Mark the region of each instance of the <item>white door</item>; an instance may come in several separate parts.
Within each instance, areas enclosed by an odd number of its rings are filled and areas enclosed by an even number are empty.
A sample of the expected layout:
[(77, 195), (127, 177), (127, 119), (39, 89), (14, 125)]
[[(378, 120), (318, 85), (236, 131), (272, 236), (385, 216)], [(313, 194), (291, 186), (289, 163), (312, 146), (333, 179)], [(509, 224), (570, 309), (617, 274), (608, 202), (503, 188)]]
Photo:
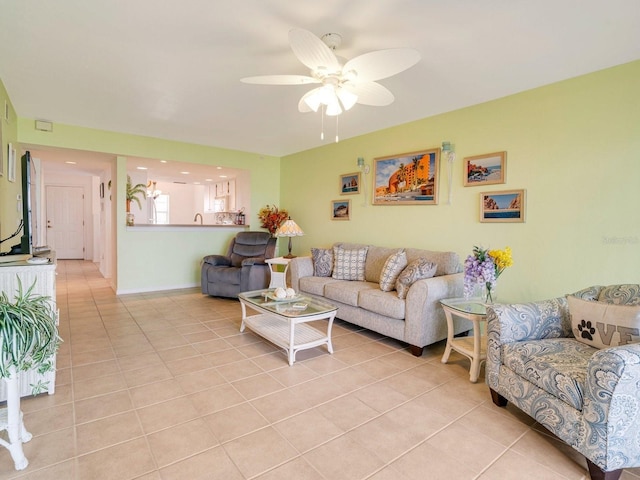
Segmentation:
[(58, 259), (84, 259), (84, 196), (82, 187), (46, 186), (46, 221), (47, 243), (55, 252)]

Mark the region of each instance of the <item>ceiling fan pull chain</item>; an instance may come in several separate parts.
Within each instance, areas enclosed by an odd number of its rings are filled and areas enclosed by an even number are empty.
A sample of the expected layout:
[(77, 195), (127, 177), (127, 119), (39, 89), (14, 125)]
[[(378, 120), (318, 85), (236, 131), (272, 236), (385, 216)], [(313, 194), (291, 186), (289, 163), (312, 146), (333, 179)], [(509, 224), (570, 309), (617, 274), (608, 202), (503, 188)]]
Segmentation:
[(338, 129), (339, 125), (338, 123), (339, 121), (339, 117), (340, 116), (336, 115), (336, 131), (335, 142), (338, 143), (339, 141)]
[(321, 140), (324, 140), (324, 119), (325, 107), (323, 104), (321, 107), (321, 137), (320, 135)]

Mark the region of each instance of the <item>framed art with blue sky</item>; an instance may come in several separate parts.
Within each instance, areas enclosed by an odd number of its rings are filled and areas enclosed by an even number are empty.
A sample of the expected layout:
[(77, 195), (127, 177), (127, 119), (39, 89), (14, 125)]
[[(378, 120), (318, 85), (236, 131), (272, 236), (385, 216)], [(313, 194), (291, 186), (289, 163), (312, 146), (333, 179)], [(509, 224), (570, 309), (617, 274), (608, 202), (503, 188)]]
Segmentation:
[(494, 192), (485, 192), (480, 194), (480, 222), (507, 223), (525, 222), (526, 189)]
[(440, 148), (394, 155), (374, 159), (374, 184), (373, 205), (434, 205), (438, 203), (438, 195)]

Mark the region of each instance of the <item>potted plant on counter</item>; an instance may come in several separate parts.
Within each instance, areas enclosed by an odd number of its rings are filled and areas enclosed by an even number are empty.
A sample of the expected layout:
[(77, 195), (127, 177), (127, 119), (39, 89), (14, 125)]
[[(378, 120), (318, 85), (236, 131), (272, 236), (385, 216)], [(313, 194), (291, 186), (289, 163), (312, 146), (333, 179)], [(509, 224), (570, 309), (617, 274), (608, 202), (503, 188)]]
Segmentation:
[(133, 185), (130, 175), (127, 175), (126, 196), (126, 209), (127, 215), (126, 222), (127, 226), (134, 226), (134, 215), (130, 211), (131, 202), (135, 201), (140, 209), (142, 208), (140, 199), (138, 196), (141, 194), (146, 197), (146, 185), (141, 183)]

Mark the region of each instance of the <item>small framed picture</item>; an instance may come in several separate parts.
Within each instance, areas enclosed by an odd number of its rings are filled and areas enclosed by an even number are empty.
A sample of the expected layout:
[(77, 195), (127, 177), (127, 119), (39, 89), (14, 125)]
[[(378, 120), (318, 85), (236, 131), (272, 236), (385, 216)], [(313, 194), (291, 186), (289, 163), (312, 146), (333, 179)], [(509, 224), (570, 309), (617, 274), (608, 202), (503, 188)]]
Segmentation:
[(494, 192), (485, 192), (480, 194), (480, 222), (503, 223), (510, 223), (525, 222), (526, 189)]
[(464, 186), (471, 186), (497, 184), (501, 184), (505, 183), (506, 173), (506, 151), (468, 157), (464, 158)]
[(15, 182), (16, 178), (16, 151), (10, 142), (8, 145), (7, 157), (8, 161), (7, 172), (7, 179), (11, 182)]
[(340, 194), (343, 195), (357, 194), (360, 193), (360, 185), (361, 177), (360, 172), (351, 173), (340, 175)]
[(351, 200), (332, 200), (331, 203), (331, 216), (332, 220), (350, 220), (350, 208)]

